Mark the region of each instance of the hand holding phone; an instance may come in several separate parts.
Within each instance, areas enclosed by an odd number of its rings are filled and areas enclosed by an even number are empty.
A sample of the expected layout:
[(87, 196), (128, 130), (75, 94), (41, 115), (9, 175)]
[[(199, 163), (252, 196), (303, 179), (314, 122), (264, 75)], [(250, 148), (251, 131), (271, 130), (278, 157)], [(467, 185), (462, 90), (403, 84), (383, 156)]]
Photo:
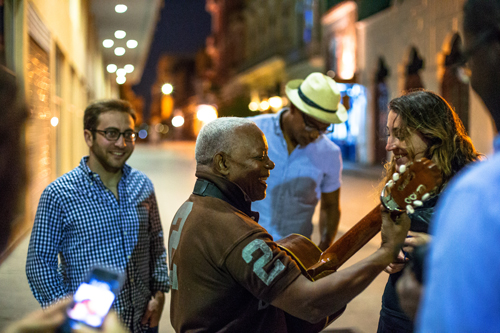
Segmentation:
[[(4, 333), (34, 333), (41, 332), (45, 333), (56, 332), (61, 332), (61, 326), (64, 322), (68, 306), (73, 300), (69, 298), (64, 300), (63, 300), (46, 309), (41, 309), (31, 313), (19, 320), (14, 322), (5, 329)], [(126, 333), (128, 332), (121, 323), (117, 315), (114, 311), (111, 311), (106, 317), (100, 331), (102, 333)], [(96, 329), (84, 325), (73, 331), (76, 333), (97, 333)]]
[(69, 332), (84, 325), (94, 328), (100, 329), (121, 287), (123, 279), (122, 275), (118, 273), (99, 267), (94, 267), (87, 278), (78, 288), (73, 296), (73, 301), (67, 309), (66, 313), (67, 317), (65, 323), (61, 328), (60, 332)]

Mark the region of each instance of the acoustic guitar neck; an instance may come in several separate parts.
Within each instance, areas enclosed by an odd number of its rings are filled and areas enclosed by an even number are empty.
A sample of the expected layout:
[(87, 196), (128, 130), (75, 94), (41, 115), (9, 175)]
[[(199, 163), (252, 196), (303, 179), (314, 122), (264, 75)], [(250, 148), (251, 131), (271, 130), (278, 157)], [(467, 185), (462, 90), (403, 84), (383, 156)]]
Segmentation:
[(307, 270), (309, 274), (317, 279), (327, 275), (336, 270), (348, 260), (360, 249), (374, 237), (381, 229), (382, 222), (380, 206), (378, 205), (340, 238), (321, 254), (320, 260), (314, 265)]

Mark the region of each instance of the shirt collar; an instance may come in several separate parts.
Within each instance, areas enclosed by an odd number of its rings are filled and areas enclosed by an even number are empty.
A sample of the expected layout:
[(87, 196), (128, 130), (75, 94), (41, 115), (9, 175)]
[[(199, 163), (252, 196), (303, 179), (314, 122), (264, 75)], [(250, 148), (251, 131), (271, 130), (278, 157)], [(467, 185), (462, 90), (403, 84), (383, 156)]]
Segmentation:
[(251, 217), (257, 222), (259, 218), (259, 213), (257, 212), (251, 211), (251, 201), (241, 188), (236, 184), (222, 177), (216, 176), (210, 173), (198, 171), (196, 173), (196, 177), (206, 180), (212, 183), (220, 190), (223, 195), (228, 200), (223, 200), (230, 204), (234, 207), (242, 211), (246, 214)]
[[(79, 167), (82, 171), (91, 178), (98, 177), (99, 175), (91, 170), (89, 167), (87, 163), (89, 158), (89, 156), (85, 156), (81, 159)], [(130, 173), (132, 168), (128, 165), (126, 163), (123, 167), (122, 172), (122, 179), (126, 179)]]
[(500, 134), (498, 134), (495, 138), (493, 144), (495, 153), (500, 153)]

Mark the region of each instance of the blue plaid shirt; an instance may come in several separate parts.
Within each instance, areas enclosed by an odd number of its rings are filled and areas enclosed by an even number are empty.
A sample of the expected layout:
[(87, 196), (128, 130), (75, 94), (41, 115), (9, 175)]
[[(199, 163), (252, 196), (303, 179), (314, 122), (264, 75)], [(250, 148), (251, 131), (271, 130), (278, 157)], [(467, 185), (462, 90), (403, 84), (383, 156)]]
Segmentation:
[(123, 287), (114, 304), (125, 325), (135, 332), (139, 332), (145, 329), (140, 323), (148, 302), (156, 291), (168, 292), (169, 284), (163, 235), (154, 189), (150, 180), (141, 172), (125, 164), (122, 177), (118, 185), (118, 200), (110, 190), (105, 187), (98, 174), (91, 171), (87, 165), (88, 157), (83, 157), (78, 167), (54, 181), (44, 191), (40, 199), (31, 236), (28, 252), (26, 271), (31, 290), (41, 305), (45, 307), (57, 300), (73, 293), (85, 278), (93, 265), (100, 265), (123, 273), (126, 277)]

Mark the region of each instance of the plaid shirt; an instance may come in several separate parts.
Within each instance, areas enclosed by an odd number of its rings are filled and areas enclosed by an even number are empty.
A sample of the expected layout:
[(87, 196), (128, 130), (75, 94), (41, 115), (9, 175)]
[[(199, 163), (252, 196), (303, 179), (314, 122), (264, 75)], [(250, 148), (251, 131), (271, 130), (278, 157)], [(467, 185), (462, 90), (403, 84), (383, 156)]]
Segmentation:
[(125, 325), (135, 332), (139, 332), (145, 329), (140, 323), (148, 302), (156, 291), (169, 292), (168, 270), (163, 235), (154, 189), (150, 180), (141, 172), (125, 164), (122, 177), (118, 185), (119, 201), (112, 192), (105, 187), (98, 174), (92, 172), (87, 165), (88, 157), (84, 157), (77, 168), (57, 179), (44, 190), (40, 199), (29, 244), (26, 271), (31, 290), (41, 305), (45, 307), (57, 300), (75, 292), (78, 286), (85, 278), (93, 265), (98, 265), (123, 272), (126, 278), (123, 287), (114, 304)]

